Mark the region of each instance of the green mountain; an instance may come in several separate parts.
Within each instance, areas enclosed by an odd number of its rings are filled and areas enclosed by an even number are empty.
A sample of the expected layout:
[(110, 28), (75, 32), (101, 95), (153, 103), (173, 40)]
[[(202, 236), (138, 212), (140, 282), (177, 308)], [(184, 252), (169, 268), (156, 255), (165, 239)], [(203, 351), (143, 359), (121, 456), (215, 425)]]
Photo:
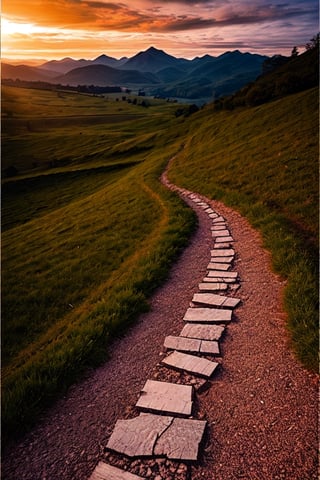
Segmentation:
[[(271, 71), (267, 68), (267, 73), (259, 76), (254, 83), (250, 83), (230, 97), (226, 99), (221, 99), (216, 102), (216, 107), (221, 108), (224, 104), (228, 108), (245, 105), (250, 106), (262, 104), (268, 101), (283, 97), (283, 96), (305, 90), (319, 85), (319, 46), (309, 49), (300, 55), (287, 58), (284, 62), (284, 57), (279, 60), (275, 64)], [(265, 62), (269, 68), (270, 59)]]

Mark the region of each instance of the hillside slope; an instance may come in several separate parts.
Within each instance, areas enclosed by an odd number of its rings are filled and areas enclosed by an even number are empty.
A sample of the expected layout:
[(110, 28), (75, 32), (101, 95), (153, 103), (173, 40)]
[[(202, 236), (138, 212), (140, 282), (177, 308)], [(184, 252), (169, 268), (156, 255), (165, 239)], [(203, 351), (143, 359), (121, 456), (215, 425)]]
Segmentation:
[(294, 347), (305, 364), (316, 368), (318, 336), (317, 324), (318, 312), (317, 272), (318, 222), (318, 89), (314, 88), (258, 107), (216, 112), (212, 106), (205, 108), (183, 123), (187, 133), (184, 148), (177, 157), (170, 171), (170, 179), (175, 183), (214, 199), (220, 199), (246, 216), (254, 226), (262, 231), (266, 247), (272, 252), (274, 268), (288, 281), (285, 300)]

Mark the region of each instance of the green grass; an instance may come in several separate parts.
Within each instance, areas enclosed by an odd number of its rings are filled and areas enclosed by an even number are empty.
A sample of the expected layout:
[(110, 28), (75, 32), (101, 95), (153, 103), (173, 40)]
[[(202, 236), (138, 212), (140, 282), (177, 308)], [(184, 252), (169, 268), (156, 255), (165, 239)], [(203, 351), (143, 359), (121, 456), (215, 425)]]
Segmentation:
[[(40, 410), (60, 392), (77, 379), (86, 366), (98, 364), (107, 355), (110, 338), (121, 334), (140, 312), (148, 308), (147, 300), (154, 288), (166, 278), (170, 264), (185, 244), (195, 224), (195, 216), (175, 196), (160, 185), (158, 178), (170, 157), (177, 149), (176, 145), (166, 146), (168, 135), (164, 138), (162, 129), (175, 119), (173, 105), (157, 102), (136, 122), (107, 123), (102, 126), (88, 124), (85, 133), (88, 152), (100, 152), (83, 162), (83, 143), (72, 140), (72, 132), (56, 126), (46, 127), (46, 133), (29, 131), (23, 138), (6, 133), (2, 142), (7, 149), (6, 162), (21, 161), (22, 171), (18, 177), (4, 180), (2, 195), (3, 218), (2, 251), (2, 362), (3, 396), (2, 401), (3, 427), (5, 435), (20, 431), (32, 424)], [(23, 146), (39, 156), (46, 154), (47, 159), (70, 156), (70, 162), (55, 168), (34, 169), (32, 165), (16, 157), (16, 150), (12, 148), (11, 140), (24, 141)], [(73, 133), (76, 137), (80, 127), (73, 126)], [(58, 155), (51, 147), (57, 143)]]
[[(311, 90), (259, 107), (217, 112), (210, 105), (188, 118), (175, 117), (176, 105), (155, 101), (148, 108), (104, 98), (67, 94), (58, 97), (56, 93), (4, 87), (3, 93), (4, 117), (16, 123), (7, 128), (5, 119), (2, 141), (4, 170), (13, 164), (19, 172), (17, 176), (3, 179), (2, 192), (2, 420), (4, 435), (20, 432), (32, 424), (41, 410), (78, 378), (86, 367), (100, 363), (108, 355), (108, 345), (114, 336), (121, 335), (140, 313), (148, 308), (148, 296), (166, 277), (171, 264), (187, 241), (195, 225), (195, 216), (176, 196), (160, 185), (159, 178), (169, 159), (179, 152), (170, 170), (170, 177), (177, 184), (224, 202), (242, 212), (262, 233), (266, 247), (272, 252), (274, 268), (289, 281), (284, 300), (288, 315), (293, 347), (306, 368), (317, 369), (317, 238), (318, 200), (317, 169), (318, 149), (317, 114), (317, 91)], [(52, 121), (38, 123), (41, 116)]]
[(293, 347), (306, 367), (317, 370), (318, 334), (318, 197), (318, 90), (314, 89), (254, 108), (239, 109), (232, 112), (213, 112), (209, 106), (185, 124), (189, 134), (184, 150), (179, 154), (170, 171), (170, 177), (173, 182), (212, 198), (220, 199), (246, 216), (254, 226), (262, 232), (265, 246), (271, 251), (275, 270), (289, 280), (285, 295), (285, 305), (289, 315), (288, 325), (291, 332)]

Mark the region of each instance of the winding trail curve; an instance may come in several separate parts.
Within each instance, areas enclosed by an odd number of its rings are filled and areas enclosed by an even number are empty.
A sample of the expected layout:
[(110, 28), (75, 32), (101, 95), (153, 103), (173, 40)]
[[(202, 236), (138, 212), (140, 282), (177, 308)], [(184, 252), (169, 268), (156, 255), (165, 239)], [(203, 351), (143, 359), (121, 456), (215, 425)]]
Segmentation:
[[(197, 417), (207, 419), (209, 426), (203, 450), (197, 465), (188, 465), (167, 460), (136, 461), (135, 472), (150, 479), (233, 480), (317, 480), (317, 392), (318, 376), (305, 371), (296, 360), (289, 348), (289, 340), (285, 325), (286, 318), (282, 308), (283, 281), (271, 271), (269, 254), (263, 249), (260, 237), (240, 215), (219, 202), (203, 199), (216, 211), (225, 217), (235, 242), (236, 258), (235, 267), (241, 279), (241, 286), (236, 295), (243, 301), (236, 311), (236, 321), (231, 323), (221, 345), (223, 366), (210, 381), (210, 387), (197, 395)], [(202, 209), (194, 205), (190, 198), (184, 195), (184, 200), (197, 211), (199, 226), (188, 246), (172, 269), (167, 283), (157, 291), (151, 300), (151, 311), (140, 316), (139, 320), (124, 337), (115, 341), (110, 350), (110, 359), (101, 367), (88, 373), (86, 379), (69, 389), (68, 393), (39, 421), (39, 425), (17, 444), (9, 446), (3, 453), (2, 478), (8, 480), (87, 480), (99, 460), (104, 459), (126, 468), (133, 462), (119, 459), (105, 449), (117, 419), (136, 417), (135, 403), (147, 378), (165, 379), (166, 374), (157, 368), (163, 347), (164, 338), (169, 335), (178, 335), (182, 327), (182, 319), (199, 285), (206, 273), (212, 247), (211, 222)], [(169, 188), (173, 188), (164, 173), (162, 180)]]

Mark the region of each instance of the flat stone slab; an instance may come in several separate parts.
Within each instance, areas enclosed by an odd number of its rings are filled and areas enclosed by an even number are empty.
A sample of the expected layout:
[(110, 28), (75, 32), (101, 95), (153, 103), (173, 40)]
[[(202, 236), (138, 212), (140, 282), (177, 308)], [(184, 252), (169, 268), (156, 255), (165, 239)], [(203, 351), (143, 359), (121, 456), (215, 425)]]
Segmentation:
[(232, 247), (232, 244), (229, 242), (223, 242), (219, 243), (215, 243), (213, 247), (215, 249), (227, 249)]
[(193, 355), (183, 353), (176, 351), (174, 351), (166, 357), (161, 360), (161, 364), (171, 367), (178, 370), (184, 371), (207, 378), (210, 378), (214, 371), (218, 367), (219, 363), (208, 360), (204, 358)]
[(219, 283), (225, 283), (229, 284), (234, 283), (236, 282), (236, 278), (226, 277), (221, 277), (223, 276), (218, 277), (214, 277), (208, 276), (203, 278), (203, 283), (207, 283), (206, 282), (210, 283), (213, 281)]
[(227, 225), (226, 224), (223, 224), (219, 225), (212, 225), (210, 228), (212, 232), (216, 232), (226, 230)]
[(226, 263), (224, 263), (210, 262), (207, 267), (208, 270), (215, 270), (226, 271), (230, 268), (230, 264)]
[(228, 297), (220, 295), (209, 293), (196, 293), (193, 297), (192, 302), (195, 303), (208, 305), (224, 307), (229, 308), (234, 308), (240, 303), (240, 299), (232, 297)]
[(169, 459), (189, 461), (196, 461), (198, 457), (199, 446), (203, 437), (207, 421), (182, 419), (180, 418), (175, 418), (170, 426), (157, 441), (154, 450), (154, 454), (161, 456), (166, 455)]
[(225, 223), (225, 221), (224, 217), (221, 216), (211, 217), (211, 215), (208, 216), (214, 219), (213, 220), (212, 222), (213, 224), (220, 223)]
[(153, 380), (147, 380), (145, 385), (142, 390), (136, 406), (138, 408), (165, 413), (174, 414), (178, 414), (187, 416), (191, 415), (192, 407), (192, 387), (187, 385), (180, 385), (172, 383), (155, 381)]
[(222, 218), (223, 217), (218, 217), (220, 216), (216, 213), (209, 213), (209, 217), (214, 220), (218, 218)]
[(215, 211), (210, 207), (208, 209), (207, 207), (204, 211), (208, 214), (212, 214), (217, 212), (213, 212)]
[(170, 459), (195, 461), (198, 456), (199, 445), (202, 439), (206, 425), (206, 421), (176, 418), (169, 416), (164, 416), (142, 413), (138, 417), (127, 420), (117, 420), (115, 428), (107, 444), (107, 448), (131, 457), (165, 456)]
[(234, 256), (215, 256), (214, 254), (220, 252), (217, 250), (211, 250), (211, 255), (213, 255), (211, 258), (211, 262), (213, 263), (217, 262), (218, 263), (232, 263), (233, 259), (234, 261)]
[(110, 465), (104, 462), (100, 461), (93, 472), (89, 479), (90, 480), (144, 480), (145, 478), (131, 473)]
[(220, 237), (229, 236), (230, 234), (229, 230), (227, 229), (221, 229), (223, 230), (216, 231), (212, 231), (212, 237)]
[(215, 240), (216, 243), (222, 243), (233, 242), (234, 240), (232, 236), (229, 235), (227, 236), (216, 237)]
[(219, 345), (217, 341), (211, 341), (185, 337), (181, 336), (169, 336), (165, 338), (164, 347), (168, 349), (192, 353), (201, 353), (205, 354), (218, 355), (220, 354)]
[(180, 334), (181, 336), (190, 338), (201, 339), (211, 341), (216, 340), (218, 341), (221, 337), (225, 329), (225, 327), (221, 325), (199, 324), (194, 324), (187, 323), (183, 328)]
[(202, 307), (200, 308), (188, 308), (184, 317), (183, 320), (187, 322), (206, 323), (211, 323), (230, 322), (232, 315), (232, 311), (228, 309), (222, 309), (208, 308)]
[(218, 250), (211, 250), (211, 256), (228, 257), (236, 255), (234, 249), (222, 249)]
[(231, 272), (227, 271), (209, 270), (207, 277), (211, 277), (213, 278), (217, 277), (222, 278), (229, 278), (236, 279), (238, 275), (238, 273), (233, 271)]
[(208, 282), (203, 282), (198, 285), (200, 292), (212, 292), (223, 291), (227, 290), (228, 286), (226, 283)]

